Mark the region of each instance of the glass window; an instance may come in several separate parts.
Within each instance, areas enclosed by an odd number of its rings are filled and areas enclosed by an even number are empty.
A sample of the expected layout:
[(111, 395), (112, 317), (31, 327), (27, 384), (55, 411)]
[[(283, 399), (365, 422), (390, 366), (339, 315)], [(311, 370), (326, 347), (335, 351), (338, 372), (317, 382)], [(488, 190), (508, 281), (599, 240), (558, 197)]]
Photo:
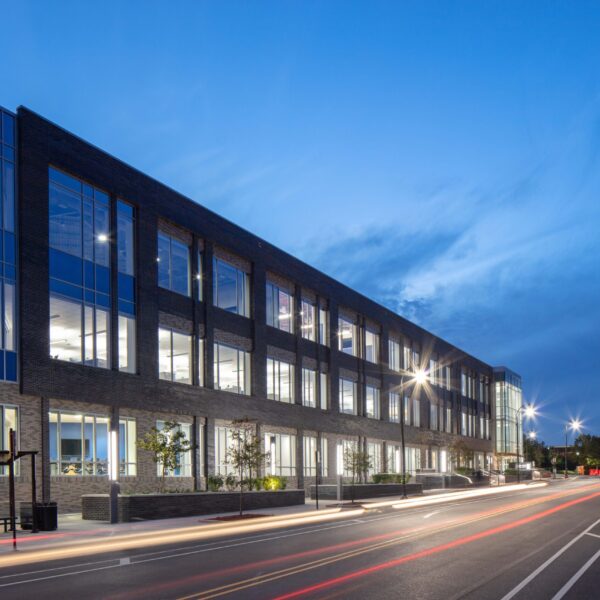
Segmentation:
[[(179, 466), (172, 470), (168, 470), (167, 475), (171, 477), (192, 477), (192, 450), (187, 451), (179, 454), (177, 458)], [(192, 424), (178, 424), (176, 429), (184, 433), (185, 439), (192, 443), (193, 443), (192, 432)], [(160, 432), (164, 427), (164, 421), (157, 421), (156, 427)], [(162, 476), (162, 467), (161, 463), (157, 463), (157, 475)]]
[(301, 326), (302, 332), (302, 337), (312, 341), (316, 341), (316, 306), (306, 300), (302, 300), (301, 316), (302, 322)]
[(400, 445), (394, 444), (390, 444), (389, 442), (386, 446), (387, 450), (387, 465), (386, 472), (391, 473), (398, 474), (402, 472), (401, 449)]
[(379, 419), (380, 417), (380, 390), (373, 386), (367, 385), (365, 389), (365, 414), (368, 418)]
[(191, 376), (192, 336), (174, 331), (170, 329), (159, 328), (158, 336), (159, 338), (159, 378), (170, 381), (191, 384), (192, 380)]
[(198, 373), (199, 385), (203, 387), (205, 384), (205, 340), (201, 338), (198, 341)]
[(389, 418), (390, 422), (399, 423), (400, 421), (400, 397), (398, 393), (394, 392), (389, 392)]
[(317, 473), (321, 476), (327, 477), (327, 464), (328, 460), (327, 453), (327, 438), (321, 438), (320, 451), (320, 455), (318, 458), (316, 454), (317, 446), (317, 437), (313, 436), (304, 436), (303, 441), (303, 451), (304, 477), (316, 477)]
[(365, 331), (365, 360), (374, 363), (378, 363), (379, 359), (379, 335), (367, 329)]
[(316, 371), (312, 369), (304, 368), (302, 370), (302, 402), (304, 406), (312, 407), (316, 407)]
[(410, 347), (404, 346), (403, 349), (403, 368), (406, 370), (413, 370), (412, 356), (412, 352)]
[[(51, 475), (108, 476), (109, 429), (109, 417), (59, 411), (50, 411), (49, 416), (50, 459)], [(135, 423), (134, 419), (121, 419), (119, 423), (120, 471), (122, 475), (136, 475), (136, 459), (135, 446), (136, 440)]]
[(10, 283), (5, 281), (3, 285), (4, 313), (4, 332), (3, 346), (5, 350), (10, 351), (16, 350), (15, 333), (15, 287), (14, 283)]
[(134, 276), (134, 271), (135, 252), (134, 243), (134, 212), (133, 207), (121, 201), (117, 201), (117, 239), (118, 269), (119, 273)]
[(451, 390), (452, 389), (451, 370), (450, 366), (446, 366), (445, 369), (445, 385), (447, 390)]
[(190, 282), (190, 250), (188, 245), (181, 241), (159, 230), (158, 237), (158, 282), (159, 286), (172, 291), (183, 295), (190, 296), (191, 291)]
[(390, 369), (396, 371), (400, 371), (401, 367), (400, 362), (401, 358), (400, 351), (400, 344), (394, 340), (390, 339), (388, 343), (388, 352), (389, 356), (388, 364)]
[[(17, 407), (0, 404), (0, 450), (9, 450), (10, 446), (10, 437), (9, 433), (11, 429), (15, 431), (17, 446), (18, 446), (19, 437), (18, 420), (18, 411)], [(8, 467), (0, 465), (0, 476), (8, 475)], [(15, 466), (17, 466), (19, 461), (18, 460)]]
[(118, 319), (119, 353), (119, 370), (123, 372), (136, 373), (136, 322), (135, 318), (124, 315), (119, 315)]
[[(14, 232), (15, 198), (15, 165), (5, 160), (3, 167), (3, 177), (0, 177), (0, 192), (2, 192), (2, 200), (3, 208), (2, 213), (4, 230), (8, 232)], [(4, 182), (2, 190), (2, 178)], [(5, 154), (5, 159), (7, 158), (6, 153)]]
[(267, 325), (268, 325), (289, 333), (294, 333), (293, 296), (287, 291), (270, 282), (267, 282), (266, 289)]
[[(90, 306), (83, 307), (82, 304), (51, 296), (50, 301), (50, 356), (55, 359), (84, 364), (104, 368), (110, 368), (109, 336), (109, 315), (106, 310)], [(84, 319), (82, 322), (82, 311), (84, 307)]]
[(438, 430), (438, 409), (437, 405), (433, 404), (430, 404), (430, 429), (433, 430)]
[(249, 279), (248, 274), (238, 269), (232, 265), (220, 259), (215, 258), (213, 261), (213, 283), (214, 287), (213, 294), (213, 301), (215, 306), (232, 313), (248, 317), (250, 313), (249, 306)]
[(446, 419), (445, 424), (447, 433), (452, 433), (452, 412), (451, 408), (447, 407), (446, 410)]
[(329, 311), (326, 309), (321, 307), (319, 310), (319, 343), (326, 346), (329, 346)]
[(295, 476), (296, 472), (296, 439), (295, 435), (265, 433), (265, 449), (269, 454), (269, 471), (271, 475), (284, 476)]
[(294, 403), (294, 365), (274, 359), (267, 358), (267, 398), (270, 399), (288, 403)]
[(195, 275), (197, 284), (197, 297), (199, 301), (203, 301), (203, 252), (199, 250), (197, 254), (197, 271)]
[(404, 403), (403, 409), (404, 417), (404, 423), (407, 425), (411, 425), (410, 402), (410, 398), (406, 396), (404, 398), (403, 404)]
[(346, 477), (350, 477), (352, 474), (348, 467), (349, 466), (346, 459), (346, 453), (356, 451), (358, 446), (356, 440), (343, 440), (337, 444), (336, 467), (336, 474)]
[(420, 400), (413, 398), (412, 415), (413, 419), (412, 420), (412, 425), (415, 427), (421, 427), (420, 412)]
[(357, 356), (357, 328), (355, 324), (343, 318), (339, 318), (338, 323), (338, 335), (339, 349), (340, 351), (353, 356)]
[(367, 453), (369, 457), (371, 465), (367, 472), (371, 477), (373, 474), (382, 473), (382, 464), (383, 448), (381, 442), (367, 442)]
[(215, 388), (221, 390), (227, 391), (239, 394), (250, 395), (250, 353), (244, 351), (224, 344), (216, 343), (214, 346), (214, 368)]
[(344, 378), (340, 378), (339, 383), (339, 396), (340, 412), (347, 414), (351, 414), (356, 415), (357, 413), (356, 382)]
[(75, 193), (71, 190), (58, 185), (51, 179), (49, 206), (49, 241), (50, 247), (78, 257), (82, 257), (82, 198), (80, 193)]
[(327, 410), (329, 406), (329, 402), (328, 401), (329, 395), (328, 374), (321, 372), (319, 375), (319, 388), (320, 402), (320, 406), (322, 410)]

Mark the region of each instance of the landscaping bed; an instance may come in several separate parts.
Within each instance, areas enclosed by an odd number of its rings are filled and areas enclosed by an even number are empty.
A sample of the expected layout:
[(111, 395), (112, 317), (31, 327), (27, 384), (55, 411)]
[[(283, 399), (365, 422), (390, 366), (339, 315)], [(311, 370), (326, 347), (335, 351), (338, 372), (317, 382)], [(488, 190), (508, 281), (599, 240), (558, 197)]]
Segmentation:
[[(134, 520), (147, 520), (194, 516), (239, 511), (239, 492), (197, 492), (195, 493), (180, 493), (119, 495), (119, 522), (128, 522)], [(248, 510), (300, 505), (305, 503), (305, 490), (293, 490), (244, 492), (243, 510)], [(91, 494), (82, 496), (82, 519), (109, 521), (109, 494)]]
[[(391, 496), (401, 496), (403, 493), (403, 485), (394, 483), (389, 484), (385, 483), (372, 483), (368, 484), (354, 484), (354, 499), (364, 499)], [(328, 500), (337, 500), (337, 485), (331, 484), (319, 485), (319, 499)], [(423, 488), (422, 484), (410, 483), (406, 483), (406, 495), (418, 495), (422, 494)], [(351, 500), (353, 497), (352, 486), (346, 483), (343, 487), (343, 500)], [(310, 485), (310, 495), (311, 499), (315, 499), (315, 485)]]

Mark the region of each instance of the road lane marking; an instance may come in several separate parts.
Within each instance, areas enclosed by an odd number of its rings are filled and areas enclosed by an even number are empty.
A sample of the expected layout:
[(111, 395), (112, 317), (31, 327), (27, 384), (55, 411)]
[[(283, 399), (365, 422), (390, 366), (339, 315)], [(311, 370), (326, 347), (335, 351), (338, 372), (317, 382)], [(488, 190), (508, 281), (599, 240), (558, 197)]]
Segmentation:
[[(206, 600), (238, 592), (289, 576), (298, 574), (344, 560), (417, 539), (472, 523), (517, 510), (519, 509), (513, 505), (496, 511), (491, 511), (470, 519), (454, 520), (450, 524), (434, 529), (430, 527), (420, 530), (383, 542), (379, 542), (366, 547), (315, 560), (310, 562), (286, 568), (194, 593), (178, 598), (178, 600)], [(599, 497), (600, 491), (589, 496), (574, 500), (526, 518), (464, 538), (463, 540), (474, 541), (498, 531), (507, 530), (554, 513), (584, 501)], [(400, 564), (408, 560), (412, 557), (416, 558), (435, 552), (430, 549), (389, 562)], [(436, 548), (454, 547), (462, 544), (460, 538)], [(281, 598), (294, 597), (293, 594), (284, 594)], [(352, 574), (349, 578), (357, 577), (356, 573)], [(522, 508), (525, 503), (521, 503), (518, 507)], [(569, 493), (560, 496), (573, 495)], [(538, 500), (537, 504), (545, 502)], [(532, 505), (531, 500), (527, 505)]]
[(600, 538), (600, 535), (598, 534), (596, 534), (589, 532), (585, 535), (591, 536), (596, 538)]
[(423, 519), (427, 519), (435, 515), (440, 513), (441, 511), (437, 510), (439, 511), (434, 511), (423, 516)]
[(553, 596), (552, 600), (559, 600), (565, 596), (565, 595), (572, 587), (581, 577), (592, 565), (600, 555), (600, 549), (595, 555), (591, 557), (559, 591), (556, 595)]
[(127, 558), (121, 558), (119, 562), (119, 566), (126, 566), (131, 564), (131, 561), (129, 557), (125, 557)]
[(600, 523), (600, 518), (596, 522), (591, 525), (565, 545), (563, 547), (536, 569), (519, 584), (500, 600), (509, 600), (517, 594), (543, 571), (573, 545)]

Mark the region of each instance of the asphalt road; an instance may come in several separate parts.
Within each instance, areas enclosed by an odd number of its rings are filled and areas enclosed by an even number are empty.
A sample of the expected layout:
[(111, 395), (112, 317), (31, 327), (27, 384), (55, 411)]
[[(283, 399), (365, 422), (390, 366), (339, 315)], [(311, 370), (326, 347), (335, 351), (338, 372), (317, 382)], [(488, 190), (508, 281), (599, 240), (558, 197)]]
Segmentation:
[(578, 478), (482, 498), (453, 501), (411, 509), (383, 507), (329, 522), (289, 526), (258, 533), (234, 534), (211, 540), (191, 540), (174, 544), (130, 549), (6, 567), (0, 570), (0, 596), (2, 600), (34, 598), (85, 599), (107, 598), (120, 600), (233, 598), (246, 600), (299, 598), (382, 599), (528, 599), (600, 599), (600, 481)]

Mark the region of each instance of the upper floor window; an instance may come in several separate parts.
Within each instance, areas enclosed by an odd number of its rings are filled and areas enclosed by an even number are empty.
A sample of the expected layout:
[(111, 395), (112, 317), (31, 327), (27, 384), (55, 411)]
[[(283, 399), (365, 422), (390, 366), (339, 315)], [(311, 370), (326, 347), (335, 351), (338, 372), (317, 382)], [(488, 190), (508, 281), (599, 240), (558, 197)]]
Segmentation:
[(327, 410), (329, 404), (328, 400), (329, 396), (329, 385), (328, 387), (329, 378), (328, 374), (320, 371), (319, 378), (319, 387), (320, 405), (322, 410)]
[(329, 346), (329, 312), (326, 308), (320, 307), (319, 310), (319, 343), (326, 346)]
[(432, 403), (430, 405), (430, 429), (433, 430), (438, 430), (438, 406)]
[(467, 387), (467, 375), (463, 370), (461, 373), (461, 395), (463, 396), (467, 396), (468, 392)]
[(247, 273), (235, 267), (229, 263), (219, 258), (214, 258), (213, 263), (213, 302), (215, 306), (232, 313), (247, 317), (250, 315), (250, 303), (249, 278)]
[(416, 398), (413, 398), (412, 405), (412, 425), (415, 427), (420, 427), (421, 425), (420, 404), (420, 400)]
[(401, 348), (399, 343), (391, 339), (390, 339), (388, 343), (388, 363), (391, 370), (397, 371), (401, 371), (401, 357), (400, 350)]
[(189, 384), (192, 384), (191, 364), (192, 366), (192, 336), (174, 331), (170, 329), (159, 328), (159, 378), (165, 380)]
[(365, 389), (365, 415), (369, 418), (376, 419), (380, 418), (380, 389), (373, 386), (367, 385)]
[(310, 407), (316, 407), (316, 371), (308, 368), (302, 368), (302, 405)]
[(250, 384), (251, 380), (250, 375), (250, 353), (234, 347), (219, 343), (215, 343), (214, 348), (214, 381), (215, 389), (227, 391), (234, 393), (246, 395), (251, 395)]
[(413, 370), (412, 353), (411, 347), (403, 346), (403, 368), (408, 371), (409, 371)]
[(376, 333), (368, 329), (365, 329), (365, 360), (366, 360), (372, 363), (379, 363), (379, 335)]
[(203, 283), (204, 279), (203, 262), (204, 255), (202, 251), (198, 249), (196, 260), (196, 270), (195, 279), (197, 287), (197, 298), (199, 301), (203, 301)]
[(190, 282), (190, 251), (189, 247), (186, 243), (175, 238), (162, 231), (158, 231), (158, 283), (160, 287), (164, 288), (183, 295), (190, 296), (191, 291)]
[(340, 317), (338, 321), (338, 331), (339, 349), (340, 351), (353, 356), (358, 356), (357, 333), (357, 326), (350, 321)]
[(266, 289), (267, 324), (271, 326), (290, 333), (294, 332), (293, 305), (293, 296), (287, 291), (270, 282), (267, 282)]
[(267, 360), (267, 398), (270, 399), (288, 403), (294, 403), (294, 365), (285, 362), (269, 358)]
[(452, 388), (451, 368), (450, 366), (446, 366), (444, 370), (445, 370), (445, 386), (447, 390), (451, 390)]
[(301, 307), (301, 333), (303, 338), (313, 341), (316, 341), (316, 309), (315, 305), (306, 300), (302, 300)]
[(438, 363), (435, 359), (430, 359), (429, 364), (429, 380), (432, 386), (433, 385), (437, 385), (438, 383)]
[(390, 422), (399, 423), (400, 421), (400, 397), (398, 393), (394, 392), (389, 392), (389, 418)]
[(117, 203), (117, 241), (118, 263), (118, 306), (119, 310), (118, 325), (118, 354), (119, 370), (124, 372), (135, 373), (136, 369), (136, 318), (135, 289), (135, 249), (134, 226), (135, 220), (133, 207), (119, 199)]
[(340, 412), (355, 415), (357, 414), (357, 386), (356, 382), (344, 378), (340, 378), (339, 383), (339, 402)]

